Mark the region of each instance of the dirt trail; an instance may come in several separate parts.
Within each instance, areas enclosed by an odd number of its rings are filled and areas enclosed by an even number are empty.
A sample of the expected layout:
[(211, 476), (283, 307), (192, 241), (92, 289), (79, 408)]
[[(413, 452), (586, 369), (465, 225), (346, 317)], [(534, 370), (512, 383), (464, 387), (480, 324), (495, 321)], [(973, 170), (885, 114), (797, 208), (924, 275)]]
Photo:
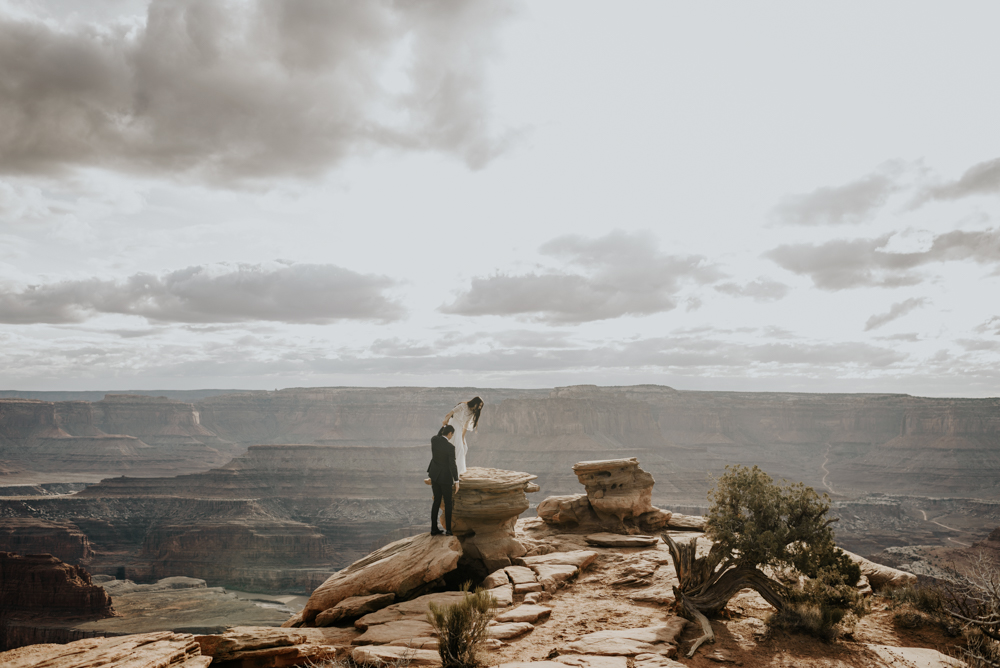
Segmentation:
[[(916, 509), (923, 514), (923, 520), (932, 523), (950, 531), (969, 534), (972, 535), (972, 532), (951, 527), (943, 524), (933, 519), (929, 519), (925, 510), (921, 509)], [(970, 545), (962, 542), (950, 537), (946, 539), (964, 547), (970, 547)]]

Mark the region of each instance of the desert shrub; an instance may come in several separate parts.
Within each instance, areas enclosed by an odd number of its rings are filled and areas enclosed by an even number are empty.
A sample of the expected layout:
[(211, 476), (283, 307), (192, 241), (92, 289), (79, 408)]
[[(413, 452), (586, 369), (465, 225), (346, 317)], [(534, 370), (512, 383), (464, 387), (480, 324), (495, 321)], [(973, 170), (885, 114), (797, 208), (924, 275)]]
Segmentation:
[(944, 596), (940, 589), (934, 587), (905, 585), (907, 586), (890, 589), (883, 595), (890, 601), (891, 607), (896, 608), (905, 605), (909, 605), (919, 611), (934, 615), (945, 614)]
[(847, 583), (854, 577), (850, 572), (846, 574), (835, 566), (830, 566), (819, 571), (814, 578), (806, 580), (799, 588), (793, 589), (789, 592), (788, 601), (799, 603), (811, 603), (822, 607), (835, 608), (850, 612), (855, 616), (861, 618), (870, 612), (870, 606), (868, 601), (854, 586)]
[(429, 620), (436, 629), (439, 637), (439, 653), (442, 660), (443, 668), (481, 668), (482, 663), (478, 655), (487, 636), (489, 623), (493, 618), (497, 602), (489, 592), (481, 588), (469, 593), (469, 582), (461, 589), (467, 593), (463, 600), (451, 605), (439, 606), (433, 603), (429, 604)]
[(910, 630), (929, 625), (932, 621), (928, 616), (921, 612), (908, 607), (896, 611), (893, 615), (893, 622), (897, 627)]
[(381, 661), (376, 664), (360, 664), (349, 657), (328, 659), (316, 661), (311, 660), (305, 664), (305, 668), (408, 668), (411, 662), (411, 657), (404, 655), (398, 659), (391, 661)]
[(846, 614), (846, 610), (826, 605), (808, 602), (788, 603), (782, 609), (771, 614), (766, 621), (771, 630), (780, 630), (788, 632), (806, 634), (817, 638), (825, 642), (832, 642), (840, 635), (841, 631), (839, 624)]
[(706, 533), (725, 553), (732, 555), (732, 562), (744, 567), (768, 566), (772, 568), (791, 567), (813, 579), (822, 571), (838, 571), (845, 583), (852, 586), (861, 578), (860, 568), (836, 547), (831, 526), (834, 521), (826, 517), (830, 507), (829, 498), (800, 483), (780, 485), (756, 466), (749, 468), (738, 465), (728, 468), (708, 497), (713, 502), (707, 517)]
[(959, 652), (959, 657), (971, 668), (1000, 668), (1000, 644), (983, 633), (981, 629), (973, 627), (966, 631), (966, 644)]

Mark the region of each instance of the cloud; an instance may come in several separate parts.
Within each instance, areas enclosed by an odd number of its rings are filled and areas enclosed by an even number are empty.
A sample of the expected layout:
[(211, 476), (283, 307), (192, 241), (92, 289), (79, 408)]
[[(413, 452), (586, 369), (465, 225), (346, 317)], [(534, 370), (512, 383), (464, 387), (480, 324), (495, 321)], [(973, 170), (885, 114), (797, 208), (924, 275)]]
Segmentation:
[(983, 195), (1000, 194), (1000, 158), (978, 163), (969, 168), (959, 179), (926, 187), (919, 191), (915, 199), (915, 205), (919, 205), (931, 200), (953, 200), (976, 195)]
[(155, 322), (211, 323), (257, 321), (276, 321), (294, 323), (324, 323), (340, 320), (392, 321), (403, 317), (404, 309), (383, 293), (396, 283), (387, 277), (361, 274), (332, 265), (287, 264), (271, 267), (258, 265), (218, 266), (193, 266), (159, 276), (141, 273), (121, 280), (84, 279), (29, 286), (25, 288), (0, 290), (0, 322), (17, 324), (82, 322), (98, 314), (123, 314), (140, 316)]
[(764, 257), (769, 258), (785, 269), (797, 274), (809, 276), (817, 287), (827, 290), (837, 290), (860, 287), (895, 287), (917, 284), (924, 279), (912, 270), (933, 263), (971, 261), (981, 264), (1000, 264), (1000, 228), (979, 231), (954, 231), (935, 236), (929, 249), (923, 252), (895, 253), (884, 250), (893, 234), (888, 234), (872, 239), (834, 240), (819, 244), (795, 244), (783, 245), (764, 253)]
[(879, 328), (895, 320), (900, 318), (914, 310), (925, 305), (927, 301), (926, 298), (911, 298), (900, 302), (892, 304), (888, 312), (881, 314), (872, 315), (867, 321), (865, 327), (865, 331)]
[(774, 301), (782, 299), (787, 293), (789, 289), (787, 285), (762, 277), (742, 285), (732, 282), (724, 283), (714, 286), (715, 290), (728, 295), (740, 297), (749, 297), (758, 302)]
[(232, 183), (276, 176), (309, 177), (321, 174), (349, 155), (379, 147), (440, 152), (458, 156), (472, 168), (480, 168), (507, 146), (510, 136), (496, 136), (490, 128), (485, 74), (498, 28), (511, 13), (511, 5), (499, 2), (330, 2), (326, 0), (256, 0), (206, 3), (198, 0), (152, 0), (144, 22), (126, 19), (100, 24), (3, 16), (0, 22), (0, 170), (9, 173), (57, 173), (66, 167), (97, 166), (136, 173), (196, 175), (215, 182)]
[(685, 283), (705, 284), (718, 280), (724, 276), (701, 256), (679, 256), (662, 254), (656, 250), (656, 240), (651, 234), (616, 231), (600, 238), (590, 239), (575, 234), (559, 237), (541, 246), (540, 253), (565, 261), (568, 266), (566, 270), (516, 275), (499, 274), (472, 279), (470, 288), (440, 310), (445, 313), (471, 316), (486, 315), (515, 315), (550, 323), (576, 323), (614, 318), (626, 315), (646, 315), (672, 310), (678, 306), (677, 294)]
[(875, 173), (840, 186), (818, 188), (809, 193), (786, 196), (771, 212), (780, 223), (806, 226), (856, 224), (868, 221), (885, 203), (892, 194), (900, 189), (892, 174)]

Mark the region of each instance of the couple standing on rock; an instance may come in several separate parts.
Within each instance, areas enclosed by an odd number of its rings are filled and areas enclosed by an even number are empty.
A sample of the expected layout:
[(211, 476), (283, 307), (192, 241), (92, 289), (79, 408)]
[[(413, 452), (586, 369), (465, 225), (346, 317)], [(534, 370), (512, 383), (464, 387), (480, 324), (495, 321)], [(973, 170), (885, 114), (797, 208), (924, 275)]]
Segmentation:
[[(465, 402), (461, 402), (444, 418), (441, 429), (431, 440), (432, 458), (427, 470), (432, 488), (434, 497), (431, 516), (432, 522), (431, 535), (452, 535), (451, 526), (453, 503), (453, 494), (458, 493), (460, 476), (466, 471), (466, 457), (468, 450), (466, 439), (466, 432), (476, 430), (484, 402), (477, 396)], [(439, 526), (439, 513), (442, 501), (444, 502), (444, 531)]]

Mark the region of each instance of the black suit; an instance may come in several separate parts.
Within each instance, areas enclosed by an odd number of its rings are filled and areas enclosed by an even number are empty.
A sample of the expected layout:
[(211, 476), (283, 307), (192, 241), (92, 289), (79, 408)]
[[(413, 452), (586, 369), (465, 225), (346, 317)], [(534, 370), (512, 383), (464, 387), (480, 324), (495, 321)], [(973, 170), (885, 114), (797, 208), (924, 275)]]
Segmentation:
[(434, 498), (431, 517), (432, 521), (432, 534), (438, 533), (437, 524), (437, 517), (443, 499), (445, 508), (445, 530), (451, 533), (451, 519), (453, 507), (453, 485), (459, 478), (456, 461), (455, 446), (444, 436), (437, 435), (431, 438), (432, 458), (427, 470), (432, 482), (432, 487)]

